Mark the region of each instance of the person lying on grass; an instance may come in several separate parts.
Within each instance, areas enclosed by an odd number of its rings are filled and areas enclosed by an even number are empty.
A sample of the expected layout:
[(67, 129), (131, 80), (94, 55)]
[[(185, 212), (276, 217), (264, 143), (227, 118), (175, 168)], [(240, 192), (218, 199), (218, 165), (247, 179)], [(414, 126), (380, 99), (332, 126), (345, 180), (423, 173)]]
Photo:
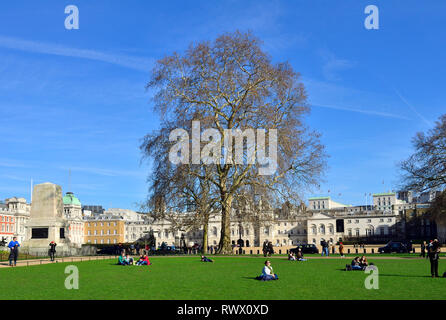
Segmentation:
[(146, 254), (145, 254), (141, 255), (141, 256), (136, 264), (137, 265), (151, 265), (151, 263), (150, 263), (148, 258)]
[(265, 281), (274, 280), (278, 280), (278, 275), (273, 272), (273, 269), (269, 260), (265, 260), (265, 265), (262, 271), (262, 274), (255, 279)]
[(204, 262), (214, 262), (214, 261), (208, 258), (203, 255), (201, 257), (201, 261)]

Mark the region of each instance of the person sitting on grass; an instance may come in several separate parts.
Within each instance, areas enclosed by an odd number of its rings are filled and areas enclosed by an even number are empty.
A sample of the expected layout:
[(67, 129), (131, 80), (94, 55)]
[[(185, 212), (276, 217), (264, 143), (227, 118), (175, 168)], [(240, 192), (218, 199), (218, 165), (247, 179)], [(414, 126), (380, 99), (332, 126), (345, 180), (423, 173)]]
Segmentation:
[(134, 263), (134, 259), (127, 254), (125, 258), (125, 263), (128, 265), (133, 265)]
[(208, 258), (203, 255), (201, 255), (201, 261), (204, 262), (214, 262), (214, 261)]
[(365, 269), (369, 264), (367, 258), (364, 256), (362, 256), (359, 261), (359, 265), (363, 268)]
[(356, 257), (352, 260), (351, 265), (352, 270), (363, 270), (363, 268), (360, 264), (360, 259), (358, 256)]
[(262, 274), (255, 279), (265, 281), (274, 280), (278, 280), (278, 275), (273, 272), (273, 269), (269, 260), (265, 260), (265, 265), (262, 271)]
[(146, 254), (143, 254), (139, 259), (137, 263), (135, 264), (138, 265), (151, 265), (151, 263), (150, 263), (148, 258)]
[(293, 252), (290, 252), (288, 256), (288, 260), (291, 261), (296, 261), (297, 260)]
[(124, 253), (122, 253), (120, 257), (119, 255), (118, 261), (118, 265), (126, 265), (127, 263), (126, 264), (126, 259)]
[(306, 261), (308, 260), (303, 258), (303, 253), (301, 248), (299, 248), (297, 253), (297, 257), (296, 255), (298, 261)]

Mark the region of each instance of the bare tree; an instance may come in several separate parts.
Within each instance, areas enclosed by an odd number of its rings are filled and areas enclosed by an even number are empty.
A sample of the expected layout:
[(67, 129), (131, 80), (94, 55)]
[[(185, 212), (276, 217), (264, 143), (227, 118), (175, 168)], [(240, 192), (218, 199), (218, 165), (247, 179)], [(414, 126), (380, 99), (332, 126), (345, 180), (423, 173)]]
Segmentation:
[(159, 136), (148, 135), (145, 139), (142, 147), (149, 152), (154, 152), (147, 154), (156, 159), (157, 166), (149, 179), (149, 194), (147, 200), (143, 206), (151, 212), (152, 218), (159, 220), (165, 220), (170, 223), (172, 232), (180, 230), (185, 231), (194, 231), (203, 230), (203, 237), (202, 242), (204, 253), (207, 253), (209, 220), (212, 212), (218, 208), (218, 197), (211, 192), (212, 185), (208, 179), (198, 179), (198, 174), (208, 178), (211, 167), (205, 166), (195, 165), (173, 166), (168, 160), (167, 152), (159, 152), (160, 148), (154, 148), (153, 145), (160, 143)]
[[(143, 150), (147, 154), (169, 153), (169, 131), (173, 128), (190, 128), (187, 122), (193, 119), (200, 121), (201, 128), (212, 128), (218, 133), (200, 142), (200, 146), (205, 142), (220, 142), (220, 146), (225, 145), (224, 157), (219, 158), (220, 151), (216, 148), (201, 149), (201, 165), (211, 166), (207, 176), (193, 170), (187, 170), (189, 174), (211, 183), (211, 189), (218, 194), (222, 220), (219, 253), (231, 253), (230, 222), (234, 199), (243, 186), (249, 185), (259, 187), (280, 199), (285, 199), (295, 196), (296, 192), (307, 186), (315, 185), (325, 166), (325, 153), (318, 134), (308, 129), (304, 123), (304, 116), (309, 112), (304, 87), (300, 80), (300, 75), (294, 71), (289, 62), (273, 63), (268, 55), (262, 50), (260, 41), (250, 33), (235, 32), (222, 35), (214, 41), (193, 44), (182, 54), (174, 53), (158, 61), (152, 72), (147, 88), (154, 90), (154, 109), (163, 117), (160, 131), (151, 135), (153, 143), (143, 144)], [(264, 156), (272, 157), (275, 152), (273, 133), (277, 131), (277, 161), (251, 161), (253, 154), (259, 155), (259, 134), (256, 143), (252, 143), (248, 135), (250, 129), (263, 129), (269, 132), (269, 141), (265, 139)], [(238, 162), (232, 155), (238, 146), (232, 144), (233, 137), (229, 137), (230, 145), (225, 144), (228, 132), (233, 135), (240, 134), (243, 147), (243, 163)], [(218, 160), (204, 163), (202, 155), (207, 152), (206, 156)], [(275, 167), (268, 175), (260, 174), (266, 167)], [(190, 165), (190, 155), (187, 154), (189, 162), (176, 165), (182, 167)], [(159, 164), (155, 158), (155, 168), (169, 164)]]
[(446, 187), (446, 114), (441, 116), (433, 129), (429, 130), (427, 134), (421, 133), (417, 133), (412, 142), (416, 152), (406, 160), (401, 163), (401, 167), (403, 174), (402, 178), (404, 186), (407, 190), (412, 190), (420, 192), (428, 190), (436, 190)]

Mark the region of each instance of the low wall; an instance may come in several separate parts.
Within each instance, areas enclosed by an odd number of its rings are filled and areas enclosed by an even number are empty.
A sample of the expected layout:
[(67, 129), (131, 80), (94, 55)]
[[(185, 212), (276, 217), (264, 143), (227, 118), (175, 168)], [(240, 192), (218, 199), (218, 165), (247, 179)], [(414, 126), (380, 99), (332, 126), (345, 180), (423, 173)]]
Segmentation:
[[(378, 253), (378, 248), (385, 246), (385, 244), (377, 244), (375, 245), (365, 245), (364, 248), (358, 246), (354, 247), (353, 245), (344, 245), (344, 254), (365, 254)], [(263, 254), (263, 247), (242, 247), (243, 254)], [(274, 254), (288, 254), (289, 250), (297, 246), (274, 246)], [(415, 253), (421, 253), (421, 245), (413, 245), (414, 250), (415, 248)], [(240, 248), (234, 248), (233, 251), (234, 254), (238, 254)], [(335, 254), (339, 254), (339, 246), (335, 246)], [(322, 251), (322, 247), (319, 245), (315, 246), (319, 249), (319, 253), (323, 252)], [(330, 254), (333, 254), (333, 248), (329, 246)]]

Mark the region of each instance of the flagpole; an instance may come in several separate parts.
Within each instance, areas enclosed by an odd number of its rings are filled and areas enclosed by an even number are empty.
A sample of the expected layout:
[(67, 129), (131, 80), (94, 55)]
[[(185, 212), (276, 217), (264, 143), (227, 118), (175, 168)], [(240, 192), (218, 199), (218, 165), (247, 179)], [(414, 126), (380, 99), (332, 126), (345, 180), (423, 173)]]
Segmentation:
[(30, 186), (30, 203), (32, 203), (32, 199), (33, 187), (33, 180), (31, 177)]

